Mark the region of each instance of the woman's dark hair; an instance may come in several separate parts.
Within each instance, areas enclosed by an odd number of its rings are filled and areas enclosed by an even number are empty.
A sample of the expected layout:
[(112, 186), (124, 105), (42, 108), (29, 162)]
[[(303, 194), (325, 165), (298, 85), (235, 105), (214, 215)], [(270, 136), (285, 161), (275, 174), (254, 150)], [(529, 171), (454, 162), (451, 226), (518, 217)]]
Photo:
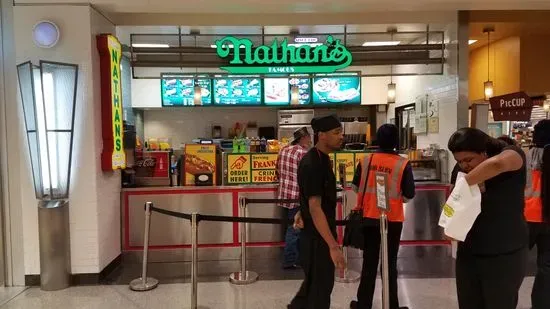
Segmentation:
[(384, 124), (377, 130), (376, 135), (376, 139), (377, 143), (381, 149), (390, 150), (397, 149), (399, 145), (399, 131), (397, 127), (393, 124)]
[(499, 154), (507, 146), (505, 142), (491, 137), (481, 130), (474, 128), (461, 128), (450, 137), (448, 144), (448, 148), (452, 153), (465, 151), (479, 153), (486, 153), (490, 157)]

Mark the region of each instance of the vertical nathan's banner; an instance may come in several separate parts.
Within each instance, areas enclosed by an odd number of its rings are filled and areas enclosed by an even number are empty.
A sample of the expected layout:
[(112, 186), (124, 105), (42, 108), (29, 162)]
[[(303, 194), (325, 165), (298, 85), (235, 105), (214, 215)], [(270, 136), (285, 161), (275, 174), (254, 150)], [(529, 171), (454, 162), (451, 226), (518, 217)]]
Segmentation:
[(101, 162), (102, 170), (108, 171), (126, 168), (126, 156), (124, 151), (123, 138), (122, 98), (121, 85), (121, 65), (122, 53), (121, 44), (115, 36), (108, 34), (97, 35), (97, 46), (100, 57), (101, 93), (102, 136), (103, 142), (103, 147), (101, 157)]

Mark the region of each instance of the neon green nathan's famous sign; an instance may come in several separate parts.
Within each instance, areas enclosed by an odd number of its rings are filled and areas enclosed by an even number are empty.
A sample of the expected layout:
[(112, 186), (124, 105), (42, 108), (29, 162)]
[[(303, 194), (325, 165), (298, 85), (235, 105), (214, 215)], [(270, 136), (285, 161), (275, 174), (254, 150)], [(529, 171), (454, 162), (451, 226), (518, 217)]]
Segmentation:
[(244, 38), (238, 38), (230, 36), (216, 41), (216, 52), (219, 58), (229, 58), (229, 65), (220, 68), (234, 74), (259, 74), (282, 73), (331, 73), (349, 66), (352, 62), (352, 55), (348, 50), (340, 41), (329, 36), (324, 44), (315, 46), (309, 45), (289, 45), (286, 39), (281, 42), (275, 39), (271, 45), (254, 46), (251, 40)]

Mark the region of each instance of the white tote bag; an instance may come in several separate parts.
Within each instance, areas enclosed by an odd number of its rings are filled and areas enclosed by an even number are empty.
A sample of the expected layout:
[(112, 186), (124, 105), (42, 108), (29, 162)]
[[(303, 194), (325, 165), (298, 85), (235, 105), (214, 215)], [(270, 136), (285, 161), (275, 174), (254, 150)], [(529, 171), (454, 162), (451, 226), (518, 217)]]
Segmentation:
[(466, 181), (463, 173), (459, 173), (455, 186), (442, 211), (438, 225), (444, 228), (445, 235), (459, 241), (464, 241), (467, 235), (481, 211), (481, 193), (478, 186), (469, 186)]

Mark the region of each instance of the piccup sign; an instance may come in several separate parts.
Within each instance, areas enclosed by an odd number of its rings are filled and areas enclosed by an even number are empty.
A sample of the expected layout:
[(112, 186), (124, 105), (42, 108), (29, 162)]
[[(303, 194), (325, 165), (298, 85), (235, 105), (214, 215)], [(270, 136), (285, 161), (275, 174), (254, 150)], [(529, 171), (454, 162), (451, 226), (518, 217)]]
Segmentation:
[(492, 97), (490, 100), (491, 110), (495, 121), (529, 121), (531, 117), (531, 113), (533, 106), (532, 99), (524, 92), (519, 92), (496, 97)]

